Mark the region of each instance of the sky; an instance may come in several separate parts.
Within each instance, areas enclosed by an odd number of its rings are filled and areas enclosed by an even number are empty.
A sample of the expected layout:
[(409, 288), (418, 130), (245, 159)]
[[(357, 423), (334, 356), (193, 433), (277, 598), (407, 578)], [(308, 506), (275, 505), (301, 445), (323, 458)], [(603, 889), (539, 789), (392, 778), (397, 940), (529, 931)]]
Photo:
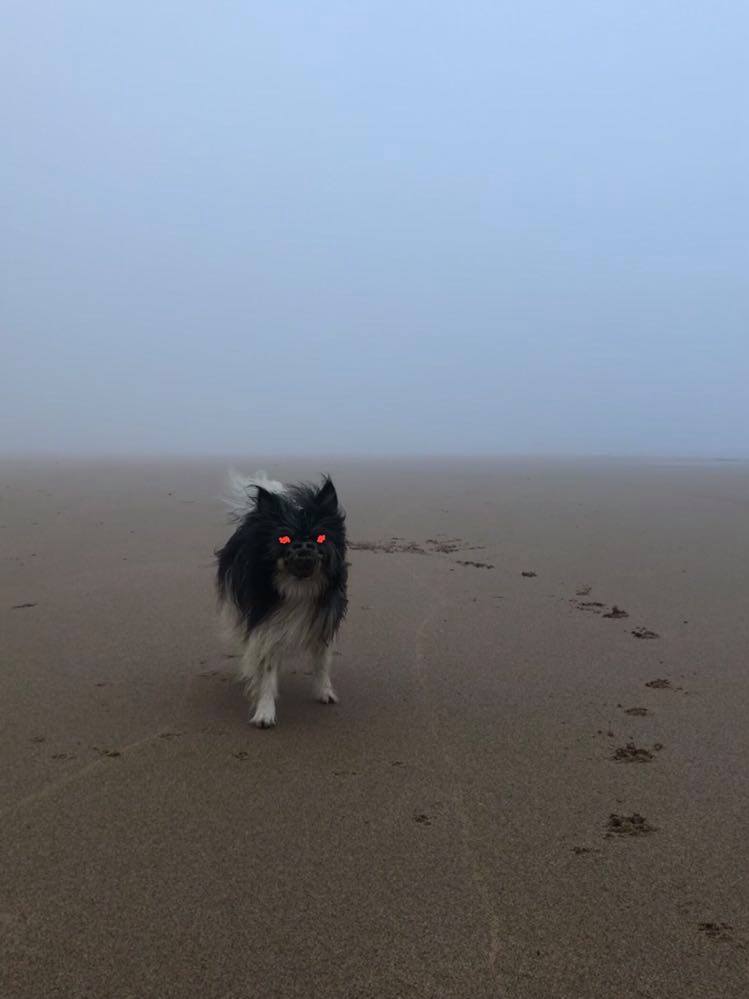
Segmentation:
[(87, 3), (7, 0), (0, 46), (0, 452), (240, 454), (587, 454), (749, 457), (749, 64), (746, 57), (749, 10), (743, 2), (632, 0), (625, 2), (341, 0)]

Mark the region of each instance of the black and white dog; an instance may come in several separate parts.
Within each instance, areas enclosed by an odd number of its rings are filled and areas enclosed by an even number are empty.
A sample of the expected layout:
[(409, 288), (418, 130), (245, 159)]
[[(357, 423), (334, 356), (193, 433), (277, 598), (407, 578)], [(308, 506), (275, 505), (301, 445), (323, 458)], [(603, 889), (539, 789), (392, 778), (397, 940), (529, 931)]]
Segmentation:
[(243, 646), (240, 674), (255, 708), (250, 723), (265, 728), (275, 725), (279, 670), (288, 654), (307, 652), (312, 654), (317, 697), (322, 703), (333, 704), (338, 700), (331, 682), (332, 642), (347, 608), (347, 575), (345, 517), (332, 482), (327, 476), (319, 487), (307, 484), (286, 486), (261, 474), (252, 478), (232, 477), (232, 507), (236, 530), (218, 554), (217, 586), (223, 610)]

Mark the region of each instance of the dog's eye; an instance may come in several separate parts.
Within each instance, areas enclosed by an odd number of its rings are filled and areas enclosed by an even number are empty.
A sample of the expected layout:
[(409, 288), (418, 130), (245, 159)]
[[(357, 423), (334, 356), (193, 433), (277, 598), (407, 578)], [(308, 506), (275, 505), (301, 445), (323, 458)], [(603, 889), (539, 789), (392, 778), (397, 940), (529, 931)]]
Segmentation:
[(278, 542), (283, 545), (290, 544), (292, 539), (287, 535), (283, 535), (278, 538)]
[(318, 544), (323, 544), (326, 540), (326, 535), (324, 534), (319, 534), (316, 539)]

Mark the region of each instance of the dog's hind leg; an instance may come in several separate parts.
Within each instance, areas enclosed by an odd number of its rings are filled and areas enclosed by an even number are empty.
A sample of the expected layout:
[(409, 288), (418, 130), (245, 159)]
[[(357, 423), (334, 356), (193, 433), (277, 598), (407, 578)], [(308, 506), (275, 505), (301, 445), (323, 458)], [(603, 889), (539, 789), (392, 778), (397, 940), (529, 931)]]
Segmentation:
[(338, 704), (338, 698), (332, 685), (331, 676), (331, 670), (333, 654), (332, 646), (328, 644), (316, 649), (314, 653), (314, 680), (317, 700), (325, 704)]

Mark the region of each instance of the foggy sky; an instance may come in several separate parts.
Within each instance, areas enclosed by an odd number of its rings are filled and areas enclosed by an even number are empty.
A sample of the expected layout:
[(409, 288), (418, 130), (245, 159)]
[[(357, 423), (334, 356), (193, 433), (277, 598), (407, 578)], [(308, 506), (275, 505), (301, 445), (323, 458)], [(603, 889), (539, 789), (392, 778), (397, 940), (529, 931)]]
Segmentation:
[(332, 0), (150, 3), (46, 2), (5, 3), (0, 76), (4, 147), (0, 162), (0, 451), (383, 453), (516, 452), (749, 456), (748, 199), (747, 7), (740, 2), (432, 2)]

